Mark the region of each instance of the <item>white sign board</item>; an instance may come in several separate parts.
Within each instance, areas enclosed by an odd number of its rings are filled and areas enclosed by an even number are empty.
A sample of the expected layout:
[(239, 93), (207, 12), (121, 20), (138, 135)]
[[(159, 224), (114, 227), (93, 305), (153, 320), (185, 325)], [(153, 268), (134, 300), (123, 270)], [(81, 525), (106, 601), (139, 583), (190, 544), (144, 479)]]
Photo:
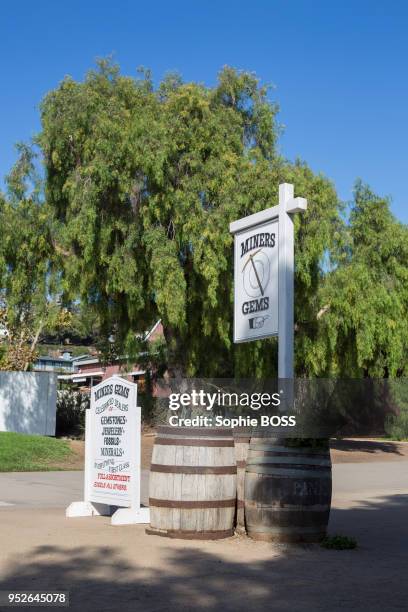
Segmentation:
[(91, 392), (90, 423), (90, 430), (88, 434), (92, 439), (91, 457), (86, 458), (90, 464), (89, 500), (95, 502), (126, 507), (131, 507), (132, 490), (137, 473), (136, 441), (140, 424), (140, 409), (137, 405), (137, 386), (119, 377), (113, 377), (92, 388)]
[(140, 462), (141, 440), (141, 411), (137, 404), (137, 385), (116, 375), (91, 388), (90, 408), (86, 411), (85, 439), (84, 501), (71, 503), (66, 512), (67, 517), (99, 515), (111, 515), (111, 506), (120, 508), (112, 515), (112, 524), (149, 523), (149, 508), (140, 508), (140, 483), (141, 471)]
[(242, 231), (235, 234), (234, 279), (234, 342), (243, 342), (271, 336), (278, 334), (278, 242), (279, 238), (278, 233), (279, 224), (277, 219)]

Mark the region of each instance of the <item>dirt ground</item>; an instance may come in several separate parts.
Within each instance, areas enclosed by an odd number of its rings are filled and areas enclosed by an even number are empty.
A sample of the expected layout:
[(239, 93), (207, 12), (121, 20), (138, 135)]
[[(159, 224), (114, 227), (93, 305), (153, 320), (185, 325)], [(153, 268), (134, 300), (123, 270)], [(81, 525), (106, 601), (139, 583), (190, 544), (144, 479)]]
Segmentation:
[[(331, 457), (333, 463), (352, 463), (383, 462), (404, 460), (408, 459), (408, 442), (395, 442), (383, 440), (362, 439), (331, 440)], [(68, 470), (83, 469), (84, 461), (84, 442), (77, 440), (71, 440), (70, 444), (75, 454), (69, 461), (65, 461), (61, 467)], [(155, 436), (154, 433), (142, 434), (141, 464), (143, 469), (149, 469), (150, 465)]]
[(330, 440), (332, 463), (359, 463), (382, 462), (408, 460), (408, 442), (397, 442), (385, 440), (363, 439), (346, 439), (342, 440)]
[(405, 578), (407, 523), (404, 518), (408, 501), (408, 494), (392, 500), (375, 499), (341, 506), (332, 510), (332, 529), (358, 537), (359, 546), (356, 550), (344, 551), (326, 550), (317, 545), (288, 546), (257, 542), (241, 536), (213, 542), (174, 540), (146, 535), (144, 526), (111, 527), (108, 517), (65, 519), (62, 509), (1, 509), (0, 590), (70, 591), (70, 609), (75, 611), (168, 612), (178, 611), (229, 612), (266, 611), (286, 612), (309, 611), (333, 612), (348, 610), (376, 612), (406, 610), (408, 584)]

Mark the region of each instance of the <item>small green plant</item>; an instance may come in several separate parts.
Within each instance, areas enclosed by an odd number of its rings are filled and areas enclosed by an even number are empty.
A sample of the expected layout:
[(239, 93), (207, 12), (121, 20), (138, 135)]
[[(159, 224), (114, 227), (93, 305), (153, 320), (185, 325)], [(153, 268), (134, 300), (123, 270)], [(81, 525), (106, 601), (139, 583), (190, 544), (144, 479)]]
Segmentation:
[(355, 549), (357, 546), (357, 542), (355, 538), (336, 534), (332, 536), (326, 536), (322, 542), (321, 541), (321, 546), (328, 549), (343, 550)]

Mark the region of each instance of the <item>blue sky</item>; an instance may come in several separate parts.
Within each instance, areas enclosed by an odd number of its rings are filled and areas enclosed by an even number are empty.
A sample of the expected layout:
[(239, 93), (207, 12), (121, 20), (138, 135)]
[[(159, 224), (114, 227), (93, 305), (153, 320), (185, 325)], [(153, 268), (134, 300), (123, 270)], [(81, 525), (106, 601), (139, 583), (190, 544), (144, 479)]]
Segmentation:
[(0, 55), (1, 61), (0, 120), (0, 178), (4, 177), (16, 157), (12, 143), (30, 138), (39, 128), (38, 105), (45, 93), (56, 85), (67, 73), (80, 80), (96, 58), (113, 53), (125, 74), (135, 74), (139, 64), (151, 68), (157, 81), (169, 70), (178, 70), (185, 79), (214, 84), (218, 70), (226, 64), (256, 72), (262, 81), (275, 85), (270, 97), (282, 108), (278, 119), (286, 128), (280, 142), (281, 152), (291, 160), (301, 156), (315, 170), (323, 173), (334, 181), (341, 199), (350, 200), (355, 179), (360, 177), (378, 193), (392, 197), (392, 210), (401, 221), (408, 222), (408, 186), (405, 181), (408, 174), (408, 3), (403, 0), (251, 0), (162, 1), (50, 0), (4, 0), (0, 4)]

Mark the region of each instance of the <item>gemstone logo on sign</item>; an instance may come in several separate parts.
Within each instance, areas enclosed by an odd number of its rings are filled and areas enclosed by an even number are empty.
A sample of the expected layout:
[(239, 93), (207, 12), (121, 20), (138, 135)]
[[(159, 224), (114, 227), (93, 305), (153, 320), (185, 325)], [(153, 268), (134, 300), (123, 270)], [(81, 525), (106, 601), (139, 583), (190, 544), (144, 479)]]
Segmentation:
[(235, 234), (235, 320), (234, 339), (236, 343), (278, 334), (278, 222), (275, 220), (239, 233)]

